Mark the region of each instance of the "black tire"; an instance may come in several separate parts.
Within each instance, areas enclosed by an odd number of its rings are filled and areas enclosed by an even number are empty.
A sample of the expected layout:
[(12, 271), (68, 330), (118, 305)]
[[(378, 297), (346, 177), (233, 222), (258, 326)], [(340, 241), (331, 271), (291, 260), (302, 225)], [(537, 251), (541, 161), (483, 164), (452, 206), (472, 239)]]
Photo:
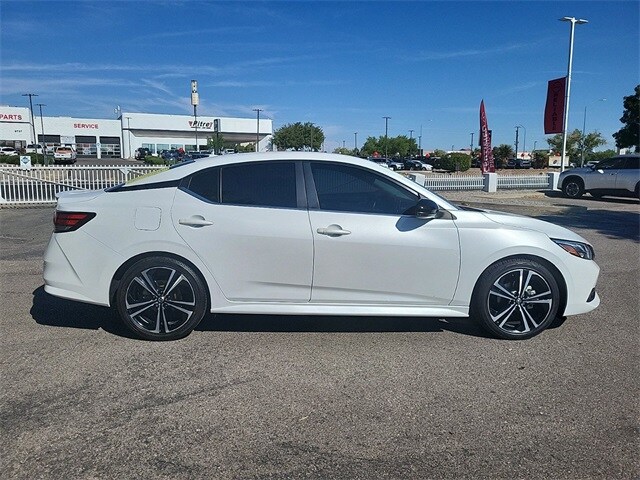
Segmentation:
[(550, 325), (556, 317), (560, 303), (560, 289), (554, 276), (545, 266), (534, 260), (513, 258), (500, 261), (492, 265), (483, 273), (475, 287), (471, 304), (471, 315), (486, 331), (499, 338), (513, 340), (530, 338), (540, 333)]
[(564, 195), (570, 198), (580, 198), (584, 193), (584, 184), (582, 180), (577, 177), (570, 177), (563, 182), (562, 190)]
[(199, 274), (184, 262), (168, 257), (148, 257), (137, 262), (128, 268), (121, 280), (116, 295), (116, 306), (124, 324), (138, 336), (143, 339), (155, 341), (173, 340), (185, 337), (198, 325), (206, 313), (208, 305), (207, 289)]

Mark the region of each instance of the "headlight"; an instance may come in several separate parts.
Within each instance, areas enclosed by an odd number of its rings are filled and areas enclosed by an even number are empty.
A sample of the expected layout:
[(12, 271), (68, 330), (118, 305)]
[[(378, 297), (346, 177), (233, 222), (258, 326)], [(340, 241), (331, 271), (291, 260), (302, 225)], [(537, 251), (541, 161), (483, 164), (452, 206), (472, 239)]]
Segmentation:
[(595, 257), (595, 253), (592, 247), (588, 244), (574, 241), (557, 239), (550, 239), (555, 243), (572, 255), (585, 259), (589, 260), (593, 260)]

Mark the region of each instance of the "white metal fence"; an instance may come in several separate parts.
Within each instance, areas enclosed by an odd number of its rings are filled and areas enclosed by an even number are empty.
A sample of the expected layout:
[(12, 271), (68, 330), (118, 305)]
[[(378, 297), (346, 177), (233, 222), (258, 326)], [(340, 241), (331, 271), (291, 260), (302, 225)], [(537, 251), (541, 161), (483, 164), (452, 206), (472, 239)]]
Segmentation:
[(432, 175), (425, 175), (424, 185), (427, 189), (434, 190), (482, 190), (484, 185), (484, 177), (475, 175), (460, 175), (438, 174), (434, 174)]
[[(0, 206), (13, 205), (44, 204), (55, 203), (57, 192), (69, 190), (92, 190), (108, 188), (145, 174), (167, 168), (163, 166), (36, 166), (26, 171), (17, 166), (0, 166)], [(451, 190), (489, 190), (486, 177), (474, 175), (421, 174), (408, 176), (429, 189), (442, 191)], [(497, 189), (535, 189), (554, 188), (550, 174), (539, 175), (497, 175)]]
[(28, 170), (24, 170), (17, 166), (0, 166), (0, 205), (21, 205), (51, 203), (55, 203), (57, 192), (72, 190), (92, 190), (108, 188), (148, 173), (167, 168), (163, 166), (35, 166)]

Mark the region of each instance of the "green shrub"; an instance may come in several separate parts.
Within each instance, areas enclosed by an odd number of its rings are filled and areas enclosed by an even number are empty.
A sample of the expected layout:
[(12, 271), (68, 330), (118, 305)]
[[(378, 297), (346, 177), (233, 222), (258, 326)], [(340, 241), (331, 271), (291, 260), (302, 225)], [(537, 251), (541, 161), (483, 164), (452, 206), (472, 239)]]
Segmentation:
[[(43, 165), (44, 163), (42, 154), (30, 153), (25, 154), (6, 156), (0, 156), (0, 163), (12, 165), (20, 165), (20, 156), (30, 156), (32, 165)], [(53, 163), (53, 161), (50, 157), (50, 163)]]
[(467, 171), (471, 166), (471, 158), (469, 155), (460, 153), (449, 153), (440, 158), (440, 159), (437, 163), (436, 168), (448, 171)]
[(166, 161), (161, 157), (157, 156), (146, 156), (144, 159), (144, 163), (148, 165), (166, 165)]

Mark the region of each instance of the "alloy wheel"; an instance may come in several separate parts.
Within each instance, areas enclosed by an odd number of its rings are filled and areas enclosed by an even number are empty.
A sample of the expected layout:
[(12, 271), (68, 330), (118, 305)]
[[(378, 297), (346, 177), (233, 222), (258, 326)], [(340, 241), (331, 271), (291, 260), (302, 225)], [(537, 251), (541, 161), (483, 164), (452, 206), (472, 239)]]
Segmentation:
[(169, 334), (183, 327), (192, 317), (196, 309), (196, 296), (193, 285), (185, 275), (173, 268), (167, 267), (153, 267), (141, 271), (131, 279), (127, 288), (125, 298), (126, 316), (143, 331), (156, 334)]
[(496, 327), (509, 334), (529, 334), (543, 328), (542, 326), (548, 318), (553, 308), (554, 297), (551, 286), (541, 274), (531, 268), (517, 268), (506, 272), (496, 279), (489, 290), (487, 297), (487, 307), (490, 318)]

